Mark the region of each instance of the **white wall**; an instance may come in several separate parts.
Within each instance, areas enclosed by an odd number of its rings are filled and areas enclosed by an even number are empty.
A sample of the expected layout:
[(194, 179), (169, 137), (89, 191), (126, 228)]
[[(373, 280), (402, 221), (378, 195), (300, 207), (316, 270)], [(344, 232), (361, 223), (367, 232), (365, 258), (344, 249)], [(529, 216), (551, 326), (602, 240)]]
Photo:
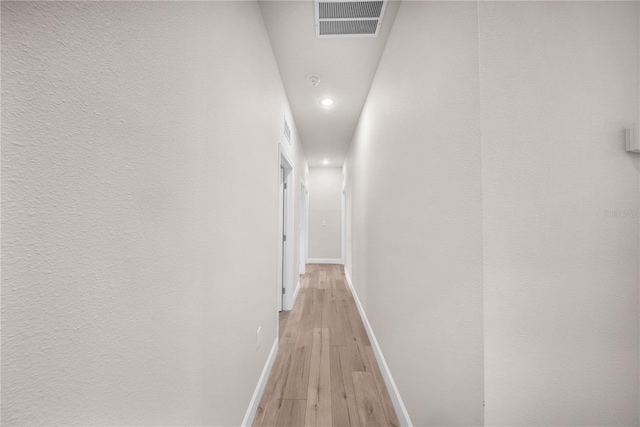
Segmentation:
[[(254, 2), (126, 2), (122, 3), (2, 2), (2, 220), (2, 423), (8, 425), (239, 425), (276, 336), (278, 143), (282, 142), (304, 176), (305, 162), (294, 132), (294, 149), (289, 149), (283, 137), (283, 115), (293, 123), (258, 5)], [(262, 347), (256, 352), (256, 329), (262, 325)]]
[(309, 259), (325, 259), (338, 260), (342, 259), (341, 250), (341, 198), (343, 182), (342, 168), (330, 167), (311, 167), (309, 173)]
[(404, 2), (400, 7), (357, 129), (346, 165), (350, 250), (347, 267), (414, 426), (479, 425), (483, 424), (482, 282), (481, 182), (478, 95), (477, 19), (475, 2)]
[[(357, 130), (345, 168), (347, 173), (348, 211), (346, 263), (414, 425), (482, 425), (482, 399), (487, 400), (483, 424), (509, 426), (638, 425), (639, 270), (638, 185), (639, 158), (624, 151), (622, 128), (639, 119), (638, 2), (404, 2), (401, 6)], [(631, 216), (606, 217), (606, 211), (631, 212)]]
[(606, 217), (606, 211), (637, 212), (639, 206), (637, 173), (639, 156), (624, 152), (623, 128), (638, 120), (638, 2), (480, 2), (480, 28), (484, 245), (485, 284), (485, 375), (486, 421), (488, 425), (564, 426), (569, 425), (638, 425), (638, 308), (639, 252), (638, 225), (636, 216)]

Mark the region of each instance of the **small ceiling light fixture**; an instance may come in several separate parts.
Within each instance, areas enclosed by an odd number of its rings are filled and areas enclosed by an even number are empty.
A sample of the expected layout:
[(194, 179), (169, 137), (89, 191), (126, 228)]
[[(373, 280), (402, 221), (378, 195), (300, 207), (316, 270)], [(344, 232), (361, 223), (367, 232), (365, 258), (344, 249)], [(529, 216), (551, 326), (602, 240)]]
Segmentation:
[(323, 165), (327, 165), (331, 162), (327, 159), (324, 159), (322, 162)]
[(328, 98), (324, 98), (321, 100), (321, 104), (324, 106), (330, 106), (334, 104), (334, 100), (331, 98), (330, 98), (326, 97)]

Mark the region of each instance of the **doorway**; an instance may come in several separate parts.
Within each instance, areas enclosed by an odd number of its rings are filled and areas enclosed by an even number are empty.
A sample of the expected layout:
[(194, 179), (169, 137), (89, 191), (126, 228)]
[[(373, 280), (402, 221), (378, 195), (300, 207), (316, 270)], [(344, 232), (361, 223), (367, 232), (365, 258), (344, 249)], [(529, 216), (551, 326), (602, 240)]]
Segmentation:
[(306, 272), (306, 264), (308, 256), (308, 224), (309, 212), (308, 208), (309, 204), (309, 195), (307, 187), (301, 179), (300, 192), (300, 207), (299, 230), (299, 274), (303, 276)]
[(290, 296), (293, 291), (293, 249), (294, 245), (293, 212), (293, 192), (290, 184), (293, 180), (293, 174), (294, 166), (281, 145), (279, 145), (279, 192), (278, 215), (278, 239), (279, 243), (278, 258), (278, 268), (277, 303), (278, 311), (290, 309)]
[(347, 202), (346, 195), (346, 178), (343, 171), (343, 181), (341, 193), (341, 260), (342, 264), (346, 265), (346, 206)]

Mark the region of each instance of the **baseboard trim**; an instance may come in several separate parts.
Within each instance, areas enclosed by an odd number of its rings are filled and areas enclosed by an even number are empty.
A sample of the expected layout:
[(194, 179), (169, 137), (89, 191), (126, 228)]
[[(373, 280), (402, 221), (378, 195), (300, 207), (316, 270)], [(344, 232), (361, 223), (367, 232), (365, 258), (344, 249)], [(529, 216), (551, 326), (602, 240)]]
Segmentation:
[(278, 346), (278, 337), (276, 337), (270, 353), (266, 362), (247, 410), (241, 425), (243, 427), (250, 427), (253, 423), (257, 410), (274, 362), (277, 354)]
[(411, 420), (385, 360), (379, 345), (356, 292), (349, 274), (345, 267), (345, 276), (354, 298), (359, 312), (361, 316), (373, 350), (384, 380), (390, 395), (394, 408), (399, 419), (400, 425), (406, 427), (413, 427)]
[(300, 280), (299, 280), (294, 291), (292, 298), (290, 309), (292, 309), (295, 304), (296, 299), (300, 288)]
[(337, 259), (317, 258), (309, 258), (307, 261), (308, 264), (344, 264), (344, 261), (341, 259)]

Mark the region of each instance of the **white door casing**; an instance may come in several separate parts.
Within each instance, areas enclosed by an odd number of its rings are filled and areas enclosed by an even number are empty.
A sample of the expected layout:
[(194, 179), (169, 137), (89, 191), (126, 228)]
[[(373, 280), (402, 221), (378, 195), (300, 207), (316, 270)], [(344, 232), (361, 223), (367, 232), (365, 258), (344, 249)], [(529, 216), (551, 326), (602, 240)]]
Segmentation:
[(294, 288), (293, 282), (294, 250), (293, 239), (295, 235), (293, 224), (294, 212), (293, 193), (290, 184), (293, 180), (294, 163), (289, 159), (281, 144), (279, 150), (278, 160), (279, 164), (278, 171), (279, 192), (278, 203), (278, 264), (277, 305), (278, 311), (286, 310), (290, 309), (291, 299)]

